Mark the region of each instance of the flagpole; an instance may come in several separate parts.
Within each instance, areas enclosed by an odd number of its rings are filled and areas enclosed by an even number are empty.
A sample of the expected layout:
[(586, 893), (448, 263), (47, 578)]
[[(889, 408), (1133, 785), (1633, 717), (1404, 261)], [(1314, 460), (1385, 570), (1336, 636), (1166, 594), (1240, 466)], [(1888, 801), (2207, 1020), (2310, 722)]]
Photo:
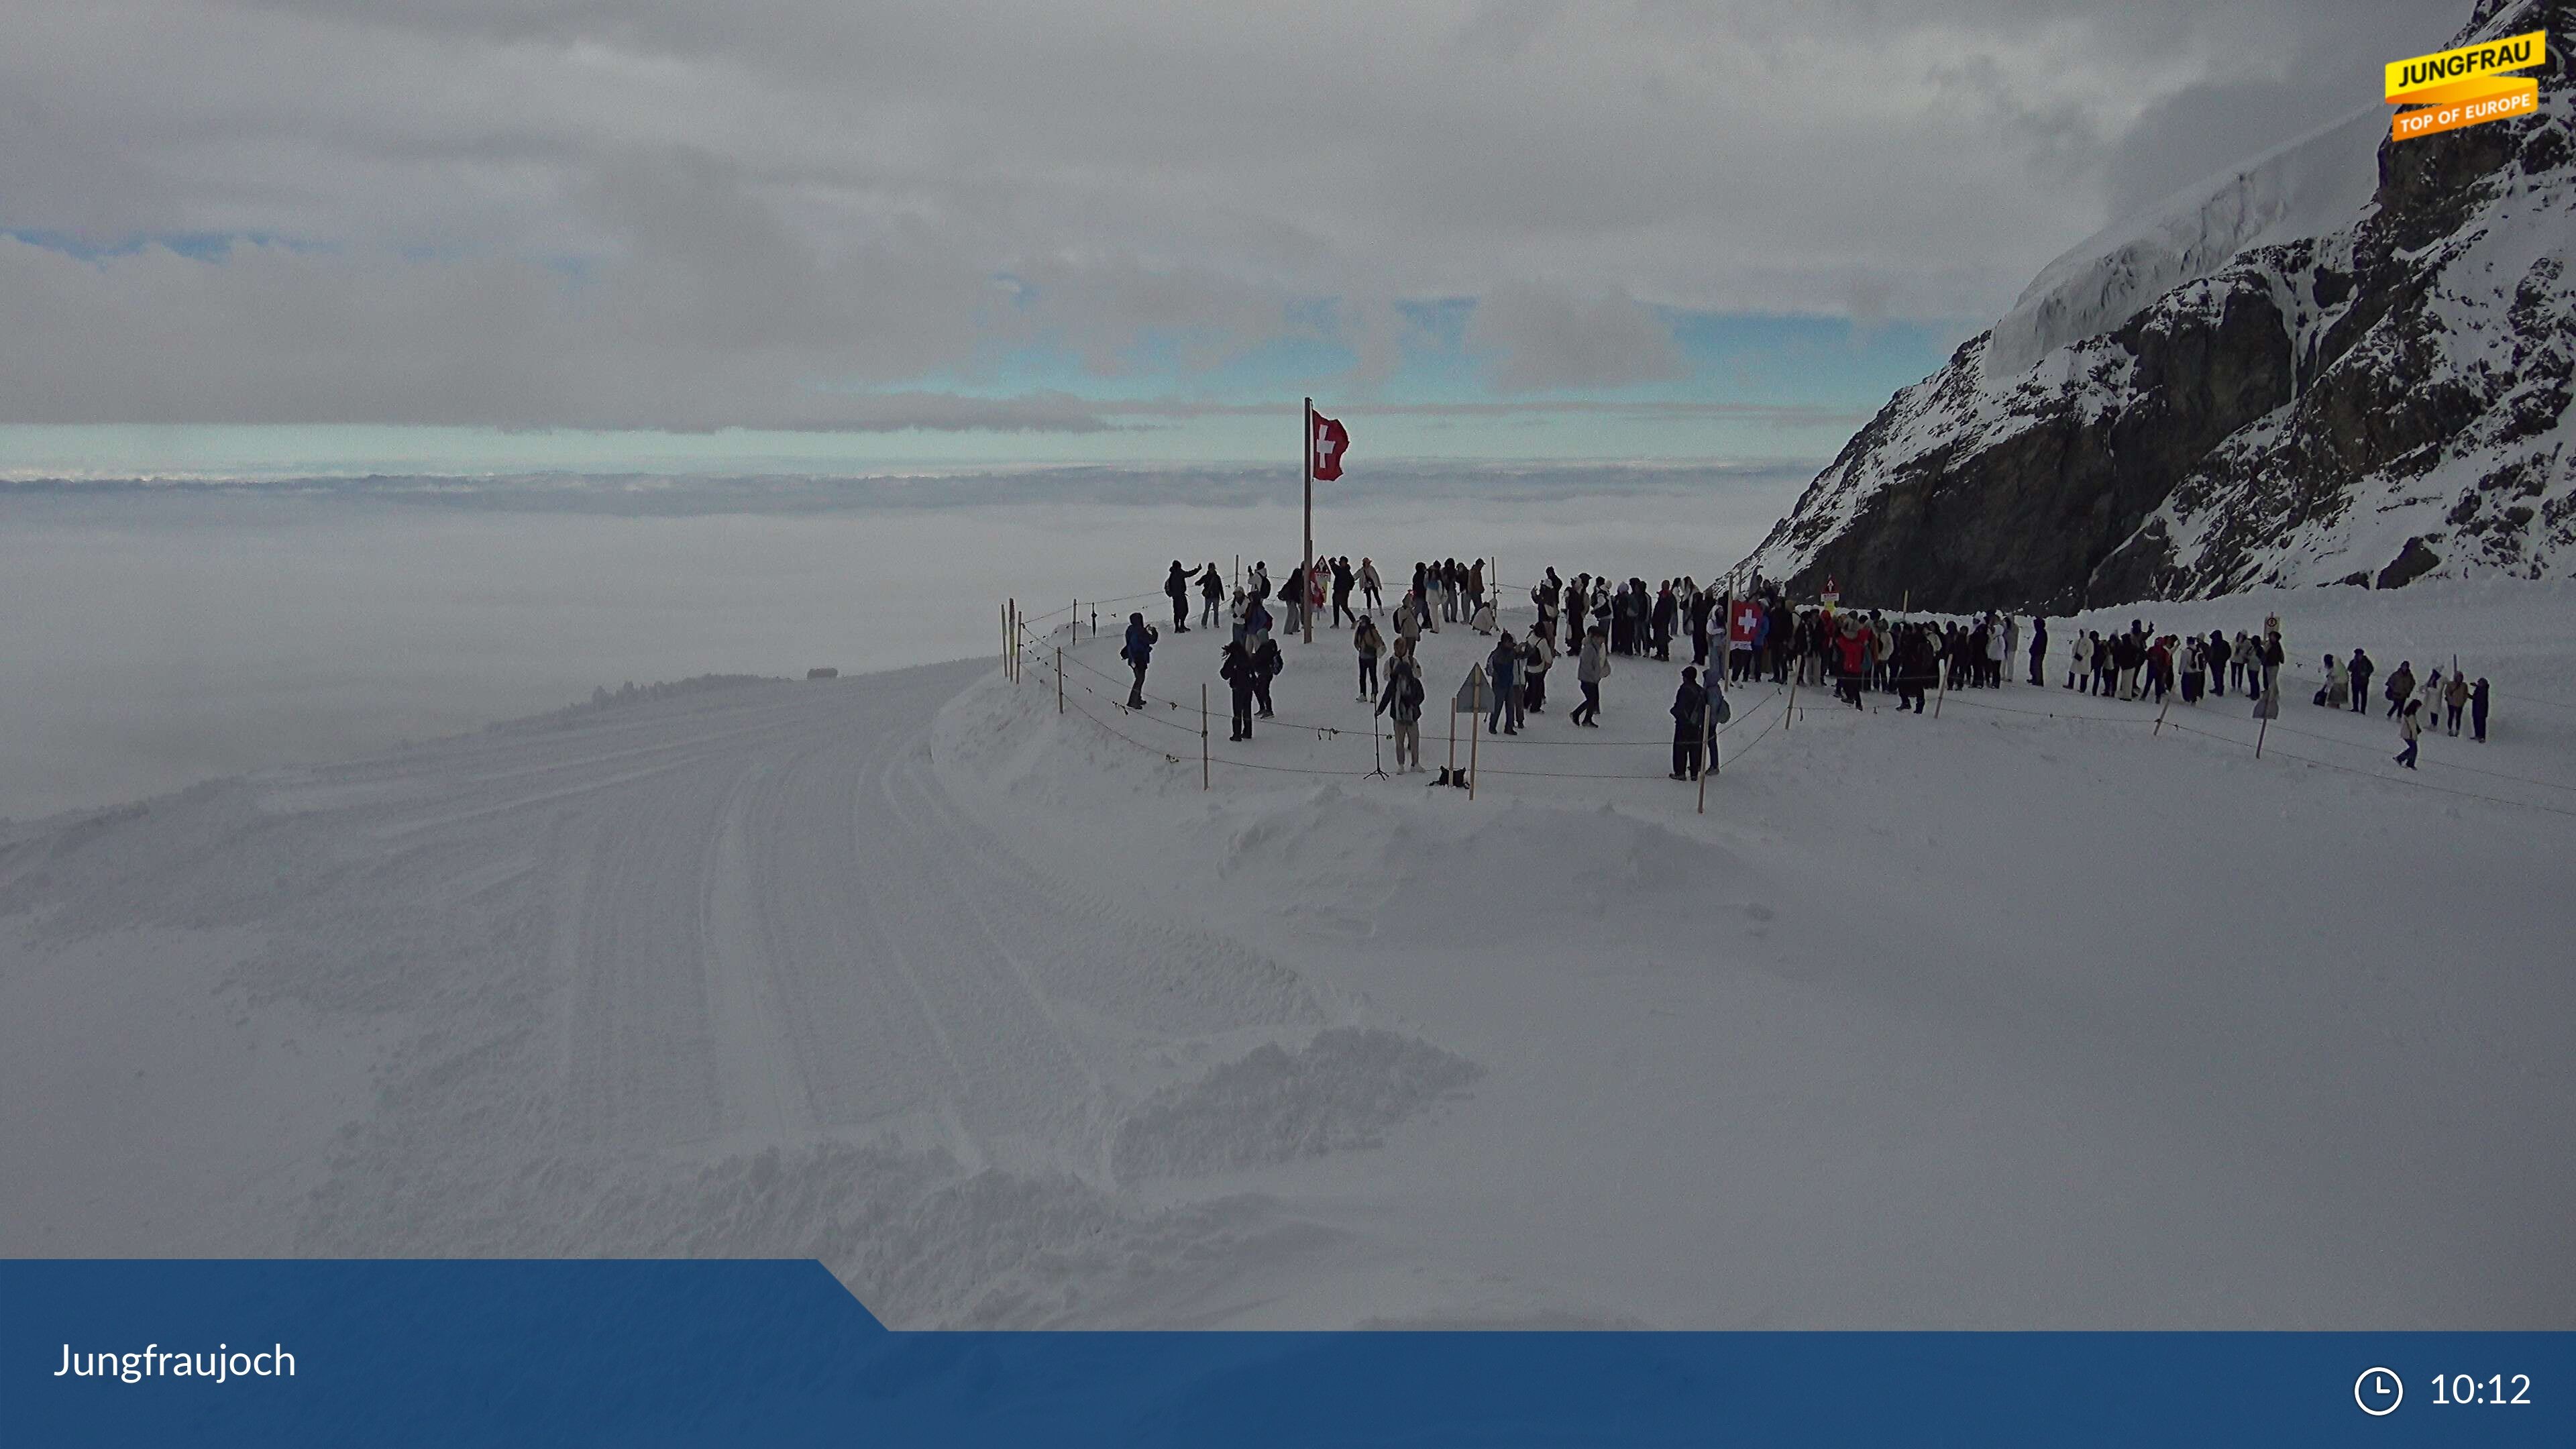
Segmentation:
[(1312, 518), (1312, 488), (1314, 477), (1315, 431), (1312, 398), (1307, 397), (1304, 404), (1304, 426), (1301, 448), (1304, 458), (1304, 562), (1301, 574), (1299, 605), (1304, 624), (1303, 642), (1311, 646), (1313, 635), (1312, 581), (1313, 553)]

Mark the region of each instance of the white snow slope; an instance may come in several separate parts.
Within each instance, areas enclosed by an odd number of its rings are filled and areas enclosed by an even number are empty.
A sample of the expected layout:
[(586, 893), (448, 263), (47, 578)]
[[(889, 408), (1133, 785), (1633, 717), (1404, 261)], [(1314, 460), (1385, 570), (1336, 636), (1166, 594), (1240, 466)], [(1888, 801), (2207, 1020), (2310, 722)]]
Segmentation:
[[(2364, 641), (2385, 665), (2460, 654), (2502, 688), (2493, 743), (2428, 739), (2424, 772), (2400, 779), (2382, 719), (2292, 706), (2257, 761), (2240, 699), (2173, 714), (2020, 685), (1919, 718), (1746, 693), (1704, 816), (1663, 772), (1673, 670), (1621, 660), (1600, 731), (1569, 730), (1570, 668), (1524, 735), (1479, 743), (1477, 795), (1375, 779), (1341, 641), (1291, 648), (1275, 723), (1200, 777), (1194, 705), (1214, 661), (1210, 634), (1166, 635), (1151, 722), (1108, 704), (1115, 641), (1076, 643), (1066, 714), (1042, 668), (1012, 687), (986, 662), (820, 682), (733, 684), (572, 712), (344, 765), (235, 778), (121, 810), (14, 826), (0, 848), (0, 1254), (818, 1255), (897, 1325), (2570, 1326), (2576, 1024), (2559, 862), (2576, 839), (2576, 589), (2439, 582), (2393, 595), (2331, 589), (2161, 607), (2160, 626), (2241, 627), (2280, 607), (2300, 657)], [(1480, 641), (1456, 626), (1429, 642), (1435, 683), (1460, 675)]]

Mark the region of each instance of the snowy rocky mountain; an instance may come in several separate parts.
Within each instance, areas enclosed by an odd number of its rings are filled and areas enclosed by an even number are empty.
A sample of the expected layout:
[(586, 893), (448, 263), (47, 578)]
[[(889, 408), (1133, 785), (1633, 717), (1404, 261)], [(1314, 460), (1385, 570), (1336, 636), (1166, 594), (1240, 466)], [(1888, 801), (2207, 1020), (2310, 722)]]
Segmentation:
[(2576, 244), (2576, 103), (2565, 82), (2576, 17), (2568, 0), (2480, 0), (2451, 46), (2542, 28), (2550, 33), (2539, 115), (2397, 144), (2386, 139), (2388, 109), (2376, 103), (2092, 238), (2040, 273), (2010, 312), (1931, 377), (1897, 395), (1814, 481), (1746, 563), (1805, 592), (1832, 576), (1854, 601), (1960, 608), (2012, 605), (2060, 610), (2153, 597), (2199, 598), (2262, 584), (2403, 584), (2425, 576), (2563, 576), (2576, 558), (2576, 468), (2568, 427), (2576, 300), (2568, 253)]

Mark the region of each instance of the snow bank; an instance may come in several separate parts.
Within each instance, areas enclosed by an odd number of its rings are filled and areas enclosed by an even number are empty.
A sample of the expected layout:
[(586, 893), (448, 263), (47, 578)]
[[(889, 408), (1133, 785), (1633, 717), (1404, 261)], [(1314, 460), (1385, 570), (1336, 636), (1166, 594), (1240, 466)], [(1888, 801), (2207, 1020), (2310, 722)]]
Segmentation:
[(1113, 1141), (1111, 1163), (1120, 1179), (1189, 1174), (1283, 1162), (1347, 1149), (1380, 1146), (1385, 1129), (1470, 1084), (1481, 1072), (1475, 1064), (1409, 1036), (1384, 1029), (1339, 1028), (1324, 1031), (1294, 1053), (1270, 1043), (1183, 1086), (1165, 1089), (1130, 1112)]

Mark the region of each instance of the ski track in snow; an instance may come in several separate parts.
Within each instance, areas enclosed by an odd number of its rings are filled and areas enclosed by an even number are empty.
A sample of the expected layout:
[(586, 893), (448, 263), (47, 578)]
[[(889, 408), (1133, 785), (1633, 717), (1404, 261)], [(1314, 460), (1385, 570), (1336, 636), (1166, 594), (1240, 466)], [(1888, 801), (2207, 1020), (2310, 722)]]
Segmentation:
[[(1279, 1231), (1254, 1202), (1140, 1212), (1116, 1199), (1110, 1157), (1127, 1109), (1151, 1100), (1159, 1121), (1192, 1121), (1192, 1085), (1248, 1051), (1295, 1063), (1317, 1031), (1342, 1018), (1283, 967), (1221, 939), (1052, 889), (945, 802), (929, 768), (926, 725), (975, 671), (953, 666), (829, 683), (759, 685), (500, 729), (362, 762), (219, 782), (105, 817), (25, 828), (0, 859), (6, 902), (28, 925), (7, 969), (13, 1031), (36, 1032), (61, 1011), (45, 963), (131, 930), (250, 933), (257, 942), (158, 985), (261, 1018), (287, 1005), (332, 1016), (374, 1075), (373, 1107), (302, 1127), (303, 1200), (283, 1188), (258, 1204), (262, 1250), (375, 1254), (666, 1252), (823, 1255), (893, 1321), (1117, 1319), (1119, 1293), (1165, 1293), (1195, 1272), (1192, 1245)], [(11, 1144), (66, 1190), (15, 1206), (0, 1251), (166, 1252), (143, 1213), (66, 1226), (119, 1144), (21, 1136)], [(1197, 1143), (1199, 1155), (1232, 1162), (1280, 1155), (1262, 1142)], [(24, 1099), (80, 1113), (62, 1078), (39, 1076)], [(167, 1144), (156, 1182), (185, 1181), (188, 1144)], [(1012, 1274), (1043, 1261), (1046, 1295), (1032, 1298)], [(971, 1205), (998, 1199), (1004, 1220), (977, 1221)], [(1389, 1122), (1347, 1123), (1356, 1143)]]
[[(2570, 1178), (2565, 905), (2536, 880), (2576, 833), (2566, 816), (2374, 779), (2385, 722), (2291, 707), (2258, 763), (2240, 700), (2183, 712), (2159, 739), (2144, 708), (2027, 687), (1951, 699), (1941, 720), (1846, 712), (1810, 695), (1792, 731), (1749, 690), (1706, 816), (1657, 771), (1673, 666), (1619, 662), (1599, 737), (1563, 727), (1564, 695), (1518, 739), (1484, 745), (1488, 777), (1480, 794), (1228, 768), (1365, 765), (1367, 715), (1348, 699), (1347, 643), (1322, 634), (1278, 682), (1280, 714), (1345, 732), (1265, 728), (1202, 793), (1189, 732), (1148, 725), (1077, 689), (1065, 716), (1040, 670), (1015, 689), (974, 663), (818, 682), (677, 687), (332, 767), (273, 771), (0, 832), (0, 1092), (31, 1110), (0, 1118), (0, 1253), (817, 1256), (896, 1325), (2563, 1326), (2575, 1281), (2554, 1245)], [(2282, 610), (2300, 656), (2364, 640), (2389, 664), (2472, 644), (2500, 682), (2546, 693), (2569, 665), (2565, 588), (2454, 584), (2395, 593), (2300, 591), (2154, 609), (2162, 626), (2223, 627)], [(2576, 711), (2506, 698), (2493, 747), (2428, 740), (2425, 782), (2560, 802)], [(1151, 687), (1179, 698), (1212, 663), (1200, 636), (1166, 642)], [(1442, 687), (1485, 642), (1456, 627), (1424, 644)]]

